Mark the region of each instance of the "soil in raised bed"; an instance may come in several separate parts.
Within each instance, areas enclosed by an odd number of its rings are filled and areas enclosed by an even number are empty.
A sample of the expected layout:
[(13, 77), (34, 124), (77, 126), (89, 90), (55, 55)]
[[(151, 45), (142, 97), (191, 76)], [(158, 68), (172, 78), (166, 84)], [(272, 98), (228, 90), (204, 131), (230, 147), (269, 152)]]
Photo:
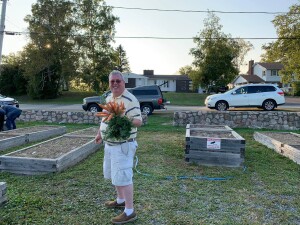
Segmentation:
[(85, 129), (84, 129), (73, 132), (68, 134), (68, 135), (81, 136), (90, 136), (95, 137), (99, 129), (99, 127), (93, 127)]
[(49, 130), (57, 128), (59, 128), (59, 126), (55, 127), (56, 126), (31, 126), (33, 127), (20, 128), (7, 131), (6, 132), (6, 133), (13, 134), (18, 134), (22, 133), (20, 134), (27, 133), (25, 134), (36, 132), (42, 131)]
[(235, 138), (230, 131), (226, 132), (224, 132), (212, 131), (212, 132), (200, 130), (191, 130), (190, 132), (190, 136), (199, 137), (205, 137), (222, 138)]
[(262, 134), (263, 134), (282, 143), (290, 145), (300, 145), (300, 137), (296, 135), (286, 132), (262, 132)]
[(9, 135), (11, 134), (1, 134), (0, 132), (0, 140), (2, 140), (14, 137), (21, 136), (16, 134), (15, 135), (13, 134)]
[(11, 153), (10, 156), (24, 157), (33, 158), (45, 158), (54, 159), (59, 157), (83, 145), (92, 140), (93, 140), (93, 138), (87, 137), (78, 137), (74, 138), (66, 137), (62, 137), (50, 141), (41, 143), (41, 144), (30, 147), (25, 150)]

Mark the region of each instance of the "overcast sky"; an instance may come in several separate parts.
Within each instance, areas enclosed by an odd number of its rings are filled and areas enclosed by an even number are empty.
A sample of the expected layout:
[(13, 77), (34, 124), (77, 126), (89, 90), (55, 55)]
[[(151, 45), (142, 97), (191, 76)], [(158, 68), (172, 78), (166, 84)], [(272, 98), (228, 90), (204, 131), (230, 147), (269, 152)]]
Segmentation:
[[(168, 12), (156, 10), (139, 10), (115, 8), (112, 13), (120, 18), (120, 22), (116, 24), (116, 42), (112, 45), (116, 46), (120, 44), (124, 47), (133, 73), (141, 74), (146, 69), (150, 69), (154, 70), (155, 74), (174, 74), (178, 71), (180, 67), (191, 64), (193, 59), (189, 52), (195, 45), (192, 40), (173, 40), (151, 39), (127, 39), (121, 37), (157, 37), (180, 38), (191, 38), (199, 34), (203, 27), (203, 19), (207, 17), (207, 13), (193, 12)], [(133, 0), (107, 0), (106, 4), (117, 7), (152, 9), (178, 10), (191, 11), (205, 11), (209, 10), (213, 11), (234, 12), (287, 12), (290, 6), (297, 3), (299, 4), (299, 0), (252, 0), (250, 1), (242, 0)], [(249, 38), (258, 38), (277, 37), (275, 29), (271, 21), (275, 18), (275, 14), (224, 13), (215, 13), (220, 19), (220, 24), (223, 25), (223, 32), (230, 34), (234, 37)], [(27, 25), (23, 20), (25, 16), (31, 13), (31, 4), (38, 2), (35, 0), (9, 0), (7, 6), (5, 28), (6, 31), (26, 31)], [(21, 50), (27, 42), (25, 35), (4, 35), (3, 51), (3, 55)], [(255, 47), (246, 57), (246, 63), (252, 59), (258, 62), (262, 53), (261, 46), (272, 40), (249, 40)], [(241, 70), (241, 72), (246, 72), (247, 64)]]

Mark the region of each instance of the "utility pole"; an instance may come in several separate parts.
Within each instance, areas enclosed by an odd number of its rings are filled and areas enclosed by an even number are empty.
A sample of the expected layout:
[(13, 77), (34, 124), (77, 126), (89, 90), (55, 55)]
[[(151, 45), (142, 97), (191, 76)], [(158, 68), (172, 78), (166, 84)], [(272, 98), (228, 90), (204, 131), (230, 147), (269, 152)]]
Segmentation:
[[(0, 0), (3, 2), (2, 5), (1, 19), (0, 26), (0, 68), (1, 70), (2, 57), (2, 51), (4, 35), (5, 23), (5, 19), (6, 9), (7, 1), (9, 0)], [(1, 74), (1, 71), (0, 72)]]

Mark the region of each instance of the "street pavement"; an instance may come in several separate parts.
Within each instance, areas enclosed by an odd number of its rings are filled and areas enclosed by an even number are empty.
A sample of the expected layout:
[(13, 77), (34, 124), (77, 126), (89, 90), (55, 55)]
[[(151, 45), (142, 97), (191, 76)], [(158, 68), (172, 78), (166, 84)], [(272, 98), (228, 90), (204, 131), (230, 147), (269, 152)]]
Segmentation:
[[(77, 111), (81, 112), (83, 111), (82, 106), (81, 104), (70, 104), (66, 105), (58, 104), (20, 104), (20, 109), (25, 110), (44, 110), (65, 111)], [(171, 113), (177, 111), (193, 111), (208, 110), (212, 110), (210, 109), (209, 109), (204, 106), (184, 106), (166, 105), (166, 109), (164, 110), (155, 110), (154, 113)], [(286, 97), (286, 104), (280, 106), (275, 110), (286, 110), (290, 109), (294, 111), (300, 111), (300, 98), (288, 97)], [(261, 109), (253, 108), (231, 108), (230, 110), (234, 111), (239, 110), (248, 110), (261, 111)]]

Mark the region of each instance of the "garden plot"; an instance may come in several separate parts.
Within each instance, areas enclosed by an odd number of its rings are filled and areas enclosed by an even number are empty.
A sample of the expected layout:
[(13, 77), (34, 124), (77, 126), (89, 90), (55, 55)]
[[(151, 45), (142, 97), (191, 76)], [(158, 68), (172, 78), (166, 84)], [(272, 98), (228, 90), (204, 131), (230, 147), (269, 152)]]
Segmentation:
[(223, 131), (221, 130), (228, 131), (232, 131), (232, 130), (229, 126), (225, 125), (213, 125), (197, 124), (187, 124), (186, 129), (200, 130), (215, 131)]
[(86, 137), (90, 137), (95, 138), (96, 135), (99, 129), (99, 127), (93, 127), (89, 128), (83, 129), (77, 131), (66, 134), (63, 136), (73, 136)]
[(32, 127), (22, 128), (6, 131), (0, 133), (0, 151), (27, 143), (43, 140), (52, 137), (60, 135), (66, 133), (66, 127), (64, 126), (34, 126)]
[(244, 161), (245, 147), (245, 139), (243, 138), (237, 133), (230, 128), (226, 126), (214, 126), (204, 125), (200, 124), (191, 126), (188, 124), (186, 128), (186, 141), (185, 158), (187, 162), (194, 162), (201, 165), (216, 166), (238, 167), (243, 166)]
[(63, 170), (76, 164), (85, 158), (99, 149), (101, 145), (95, 144), (94, 139), (95, 134), (93, 137), (67, 136), (63, 136), (57, 137), (34, 145), (29, 147), (24, 148), (2, 156), (0, 156), (0, 170), (9, 172), (13, 173), (31, 175), (43, 174), (55, 172), (59, 172)]
[(300, 135), (295, 133), (289, 132), (255, 132), (254, 135), (254, 139), (264, 145), (274, 150), (278, 153), (292, 160), (298, 164), (300, 164)]

